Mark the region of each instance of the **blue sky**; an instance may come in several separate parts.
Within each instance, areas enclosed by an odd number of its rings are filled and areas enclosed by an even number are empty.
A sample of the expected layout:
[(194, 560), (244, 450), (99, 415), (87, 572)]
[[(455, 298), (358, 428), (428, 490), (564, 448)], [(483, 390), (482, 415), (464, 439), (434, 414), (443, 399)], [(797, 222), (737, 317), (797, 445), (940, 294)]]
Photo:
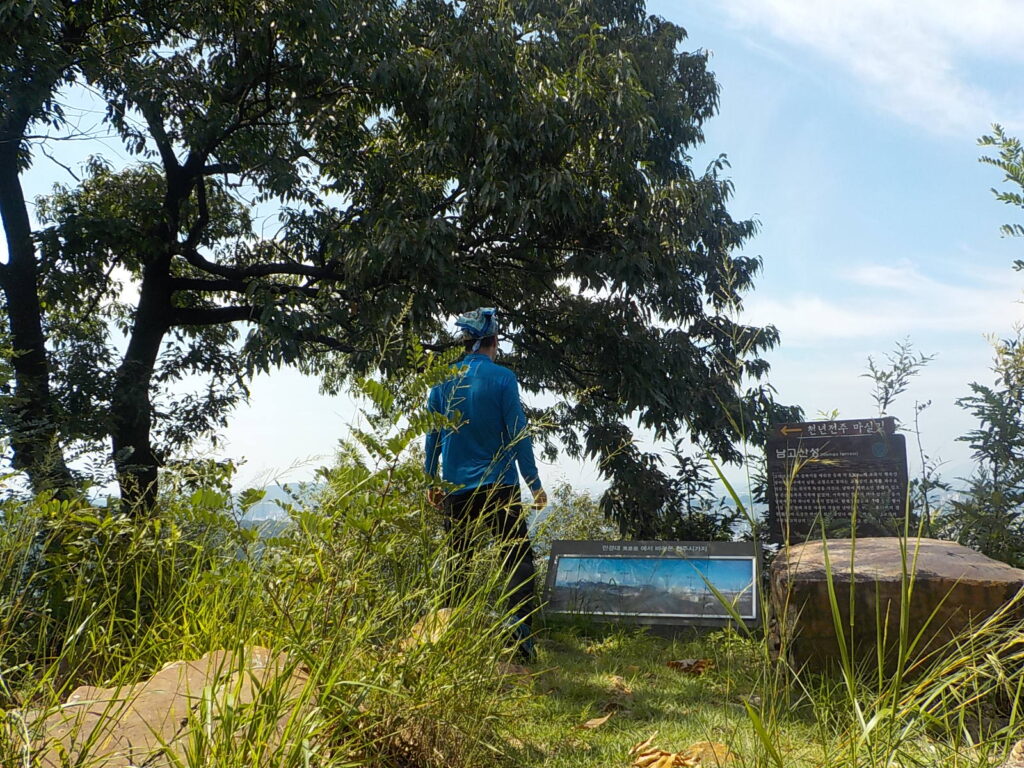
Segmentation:
[[(706, 48), (721, 86), (721, 110), (706, 128), (707, 144), (694, 152), (697, 168), (721, 153), (727, 154), (736, 191), (732, 209), (736, 217), (757, 217), (762, 229), (746, 250), (764, 257), (764, 271), (745, 303), (747, 320), (777, 325), (783, 345), (769, 355), (773, 381), (783, 401), (802, 405), (809, 416), (836, 408), (846, 418), (874, 416), (869, 382), (861, 377), (868, 354), (880, 358), (904, 337), (936, 358), (897, 401), (892, 414), (910, 420), (915, 400), (933, 401), (920, 420), (925, 451), (946, 461), (945, 474), (953, 479), (969, 472), (969, 448), (955, 439), (974, 425), (953, 400), (967, 393), (970, 380), (990, 381), (991, 350), (985, 335), (1008, 335), (1024, 317), (1020, 301), (1024, 277), (1010, 269), (1014, 258), (1024, 258), (1024, 241), (1002, 239), (998, 225), (1024, 216), (996, 202), (989, 189), (1002, 181), (997, 170), (979, 163), (976, 141), (996, 120), (1018, 135), (1024, 134), (1024, 3), (1007, 0), (916, 0), (900, 3), (890, 0), (651, 0), (648, 9), (687, 28), (690, 48)], [(350, 399), (319, 396), (316, 382), (289, 370), (255, 380), (251, 404), (237, 412), (225, 434), (225, 453), (249, 459), (239, 477), (243, 484), (305, 478), (328, 458), (356, 412)], [(563, 460), (541, 470), (548, 487), (559, 478), (592, 490), (602, 487), (593, 466)], [(69, 176), (59, 166), (39, 155), (25, 185), (30, 196)], [(58, 148), (59, 158), (70, 166), (97, 150), (123, 156), (115, 143), (74, 142)]]
[(735, 186), (734, 215), (757, 217), (763, 228), (747, 249), (764, 258), (764, 271), (745, 305), (753, 322), (775, 324), (782, 333), (782, 346), (769, 356), (781, 400), (801, 404), (809, 415), (837, 408), (847, 418), (873, 415), (869, 381), (860, 377), (869, 354), (881, 358), (900, 339), (908, 337), (920, 351), (938, 355), (896, 403), (893, 414), (910, 421), (915, 400), (934, 402), (921, 420), (925, 451), (948, 462), (944, 471), (954, 478), (970, 471), (969, 448), (955, 438), (973, 426), (970, 417), (954, 405), (972, 380), (989, 381), (991, 353), (986, 334), (1008, 335), (1024, 316), (1019, 302), (1022, 277), (1011, 270), (1012, 259), (1024, 256), (1024, 241), (1004, 240), (997, 229), (1015, 213), (995, 200), (989, 189), (1002, 181), (998, 171), (980, 163), (976, 141), (995, 121), (1020, 134), (1024, 105), (1024, 4), (928, 0), (900, 3), (875, 0), (724, 0), (715, 3), (657, 0), (648, 7), (687, 28), (692, 46), (708, 49), (721, 87), (721, 113), (708, 125), (705, 153), (727, 153)]
[(698, 591), (707, 591), (705, 579), (722, 592), (739, 592), (750, 587), (752, 580), (752, 561), (748, 559), (731, 560), (727, 559), (704, 559), (608, 557), (564, 557), (560, 558), (555, 586), (564, 586), (586, 581), (612, 583), (622, 586), (650, 586), (667, 589), (672, 588), (683, 588)]

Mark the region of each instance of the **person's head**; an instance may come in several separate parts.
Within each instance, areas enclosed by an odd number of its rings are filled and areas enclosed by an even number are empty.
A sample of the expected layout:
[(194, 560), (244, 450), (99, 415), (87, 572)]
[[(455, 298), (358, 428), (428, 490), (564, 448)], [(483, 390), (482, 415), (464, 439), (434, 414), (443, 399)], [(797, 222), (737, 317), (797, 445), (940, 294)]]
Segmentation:
[(490, 336), (479, 339), (463, 339), (464, 348), (467, 353), (471, 353), (475, 352), (484, 354), (488, 354), (496, 350), (498, 341), (496, 336)]
[(497, 349), (498, 324), (495, 309), (482, 307), (460, 315), (456, 321), (456, 326), (460, 333), (467, 352), (472, 353), (479, 352), (493, 357)]

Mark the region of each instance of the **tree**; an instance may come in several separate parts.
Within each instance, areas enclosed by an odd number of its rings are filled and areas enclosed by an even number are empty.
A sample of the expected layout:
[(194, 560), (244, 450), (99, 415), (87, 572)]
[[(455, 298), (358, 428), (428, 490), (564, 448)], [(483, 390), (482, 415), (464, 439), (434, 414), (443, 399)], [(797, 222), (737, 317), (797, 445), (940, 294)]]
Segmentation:
[(602, 497), (602, 508), (618, 522), (621, 533), (648, 540), (715, 541), (730, 541), (743, 513), (716, 492), (706, 456), (689, 456), (682, 440), (676, 439), (670, 452), (673, 466), (671, 474), (664, 473), (653, 455), (642, 458), (649, 470), (643, 486), (634, 481), (623, 488), (623, 484), (613, 485)]
[[(935, 359), (935, 354), (928, 355), (915, 351), (912, 343), (908, 337), (896, 342), (894, 350), (885, 355), (888, 366), (878, 364), (870, 354), (867, 360), (867, 371), (860, 376), (873, 382), (872, 396), (880, 418), (887, 415), (896, 398), (906, 391), (912, 378), (920, 373), (925, 366)], [(923, 402), (914, 401), (914, 425), (911, 430), (916, 438), (919, 458), (921, 463), (920, 476), (911, 479), (909, 486), (909, 501), (912, 521), (919, 520), (926, 535), (932, 535), (933, 507), (932, 494), (936, 491), (948, 491), (950, 486), (938, 474), (940, 462), (925, 453), (920, 426), (920, 415), (931, 406), (931, 400)], [(898, 428), (904, 428), (901, 420), (897, 419)]]
[[(176, 4), (169, 22), (143, 6), (136, 7), (139, 28), (162, 31), (136, 38), (116, 56), (74, 61), (50, 87), (84, 77), (107, 100), (109, 124), (122, 136), (129, 151), (155, 156), (160, 162), (113, 176), (97, 162), (79, 191), (60, 190), (43, 208), (51, 227), (39, 237), (42, 247), (20, 260), (31, 266), (32, 278), (17, 285), (16, 297), (32, 296), (36, 336), (20, 332), (15, 298), (5, 301), (17, 361), (39, 348), (37, 336), (51, 346), (43, 383), (26, 397), (17, 391), (13, 402), (51, 430), (47, 441), (110, 437), (124, 502), (149, 506), (155, 497), (157, 469), (163, 457), (151, 438), (155, 410), (151, 390), (190, 372), (212, 372), (219, 383), (235, 379), (227, 389), (213, 387), (164, 422), (164, 432), (183, 444), (218, 423), (244, 390), (243, 365), (228, 360), (237, 331), (231, 323), (257, 317), (265, 327), (286, 319), (291, 294), (316, 295), (317, 289), (299, 281), (338, 277), (339, 271), (326, 268), (323, 254), (300, 263), (284, 243), (255, 237), (238, 201), (220, 194), (229, 182), (213, 180), (219, 173), (266, 196), (301, 204), (311, 188), (303, 176), (311, 138), (303, 110), (343, 109), (347, 73), (314, 68), (311, 61), (329, 62), (341, 34), (369, 41), (366, 46), (351, 45), (349, 52), (370, 61), (373, 49), (387, 50), (376, 36), (380, 29), (365, 20), (378, 10), (370, 4), (343, 11), (332, 2), (241, 4), (190, 2)], [(38, 440), (14, 442), (15, 464), (26, 469), (38, 489), (45, 472), (30, 455)], [(126, 308), (115, 301), (117, 278), (125, 274), (139, 287), (136, 305)], [(50, 25), (62, 30), (83, 14), (79, 8), (59, 6)], [(109, 322), (119, 322), (128, 341), (123, 356), (113, 354)], [(273, 354), (293, 362), (298, 335), (293, 333)], [(13, 407), (6, 422), (16, 436), (30, 431)], [(93, 405), (102, 397), (103, 413), (97, 417), (95, 406), (77, 410), (63, 393)], [(216, 243), (231, 252), (218, 263), (207, 259)], [(89, 17), (87, 26), (103, 29), (110, 20)], [(362, 120), (362, 110), (353, 109), (349, 119)]]
[[(148, 328), (137, 321), (142, 295), (134, 302), (122, 298), (127, 285), (148, 286), (146, 267), (163, 242), (140, 222), (160, 222), (166, 180), (158, 167), (148, 163), (116, 173), (99, 160), (90, 161), (87, 176), (76, 189), (57, 187), (52, 195), (39, 201), (37, 215), (45, 226), (37, 235), (43, 265), (39, 294), (47, 308), (45, 323), (53, 360), (51, 380), (63, 434), (77, 438), (83, 451), (101, 449), (108, 434), (113, 438), (115, 461), (122, 483), (122, 498), (134, 504), (141, 492), (147, 505), (155, 491), (156, 467), (201, 436), (222, 425), (230, 408), (248, 394), (235, 354), (240, 331), (232, 324), (195, 322), (217, 308), (203, 293), (180, 290), (166, 316), (166, 329), (146, 344)], [(200, 245), (220, 248), (252, 233), (250, 210), (225, 192), (221, 184), (211, 181), (205, 194), (211, 220), (200, 240)], [(138, 440), (133, 413), (152, 420), (152, 428)], [(204, 381), (201, 389), (190, 392), (177, 385), (196, 376)], [(151, 369), (138, 365), (139, 355), (155, 352)], [(193, 205), (182, 210), (189, 222), (199, 217)], [(172, 285), (189, 285), (185, 276)], [(121, 335), (127, 336), (127, 345), (118, 342)]]
[(532, 520), (530, 535), (537, 574), (536, 587), (542, 595), (548, 572), (548, 566), (553, 542), (557, 540), (615, 540), (621, 537), (617, 528), (601, 511), (599, 500), (587, 491), (577, 491), (567, 482), (561, 481), (556, 483), (550, 493), (548, 506)]
[(29, 142), (37, 138), (29, 130), (35, 126), (58, 129), (64, 126), (64, 115), (55, 93), (73, 80), (88, 62), (103, 57), (115, 60), (118, 51), (131, 47), (144, 32), (128, 21), (134, 10), (143, 10), (145, 3), (59, 0), (51, 3), (11, 2), (0, 4), (0, 27), (6, 31), (0, 40), (0, 211), (9, 252), (6, 263), (0, 264), (0, 287), (6, 324), (12, 345), (12, 386), (3, 401), (3, 422), (10, 435), (15, 467), (27, 472), (37, 489), (66, 489), (74, 484), (61, 450), (59, 426), (50, 389), (48, 356), (38, 293), (38, 265), (20, 175), (30, 164)]
[(959, 439), (969, 443), (978, 464), (962, 497), (952, 502), (952, 511), (943, 520), (948, 531), (960, 542), (969, 545), (990, 556), (1017, 566), (1024, 564), (1024, 348), (1019, 332), (1016, 338), (1004, 340), (995, 344), (995, 385), (970, 384), (972, 395), (958, 399), (957, 404), (968, 410), (978, 421), (978, 427)]
[[(168, 334), (183, 328), (222, 329), (193, 335), (194, 357), (229, 360), (239, 379), (280, 364), (299, 364), (334, 388), (374, 366), (393, 371), (407, 360), (400, 349), (379, 356), (381, 334), (398, 320), (440, 350), (452, 341), (444, 333), (446, 316), (481, 303), (500, 309), (513, 350), (508, 360), (525, 390), (559, 392), (564, 402), (545, 414), (543, 438), (558, 439), (570, 454), (594, 457), (613, 484), (605, 505), (625, 530), (639, 531), (644, 510), (659, 508), (667, 481), (656, 458), (633, 445), (633, 421), (663, 437), (682, 435), (723, 460), (737, 460), (736, 439), (761, 435), (771, 417), (783, 415), (763, 382), (768, 366), (759, 355), (777, 343), (776, 329), (745, 326), (735, 316), (761, 262), (735, 252), (755, 232), (754, 222), (733, 220), (725, 207), (732, 189), (721, 157), (702, 173), (694, 172), (689, 154), (716, 108), (718, 91), (704, 52), (683, 52), (684, 29), (646, 14), (642, 1), (590, 0), (581, 3), (481, 0), (460, 5), (426, 0), (402, 4), (266, 0), (262, 4), (182, 3), (169, 40), (86, 74), (108, 101), (110, 121), (131, 149), (156, 160), (150, 171), (131, 169), (117, 180), (94, 173), (83, 190), (59, 192), (43, 243), (48, 265), (88, 262), (97, 277), (126, 269), (139, 284), (136, 306), (115, 311), (116, 302), (98, 302), (126, 325), (129, 347), (109, 379), (109, 429), (126, 491), (144, 499), (161, 459), (152, 444), (154, 374)], [(80, 207), (97, 202), (98, 188), (108, 182), (141, 190), (117, 193), (141, 204), (159, 189), (159, 214), (135, 210), (117, 233), (87, 224)], [(241, 221), (237, 204), (245, 192), (276, 208), (282, 224), (273, 236), (259, 237)], [(195, 426), (214, 424), (231, 405), (230, 397), (215, 403)], [(245, 340), (234, 346), (226, 327), (246, 323)], [(126, 251), (126, 232), (136, 232), (140, 245)]]
[[(978, 464), (962, 497), (952, 502), (952, 509), (941, 521), (950, 535), (990, 556), (1018, 566), (1024, 565), (1024, 346), (1019, 328), (1015, 336), (994, 343), (994, 385), (970, 383), (972, 394), (956, 401), (978, 420), (978, 427), (959, 439), (969, 443)], [(998, 148), (998, 156), (981, 156), (980, 161), (1003, 170), (1005, 183), (1012, 185), (1010, 190), (992, 190), (997, 200), (1024, 210), (1024, 147), (1018, 139), (1007, 135), (1001, 126), (993, 125), (993, 134), (984, 136), (978, 141), (981, 146)], [(1011, 223), (1000, 227), (1004, 236), (1024, 237), (1024, 225)], [(1024, 270), (1024, 260), (1016, 260), (1013, 267), (1018, 271)]]
[(590, 540), (601, 539), (614, 540), (619, 538), (618, 531), (601, 512), (599, 502), (589, 491), (576, 491), (567, 481), (559, 481), (552, 489), (548, 506), (542, 511), (533, 524), (532, 544), (538, 566), (544, 566), (550, 553), (553, 542), (557, 540)]

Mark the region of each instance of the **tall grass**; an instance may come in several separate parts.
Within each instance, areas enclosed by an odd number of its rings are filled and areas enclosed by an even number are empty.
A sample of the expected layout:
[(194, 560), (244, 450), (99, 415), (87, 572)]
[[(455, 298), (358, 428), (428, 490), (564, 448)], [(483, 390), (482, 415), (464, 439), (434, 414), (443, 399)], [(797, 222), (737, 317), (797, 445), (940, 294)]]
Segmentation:
[[(761, 615), (768, 621), (779, 621), (777, 649), (734, 614), (736, 626), (757, 640), (764, 657), (760, 671), (758, 705), (745, 704), (750, 724), (762, 749), (748, 764), (781, 767), (796, 764), (822, 764), (847, 768), (891, 768), (895, 766), (988, 766), (994, 756), (1002, 756), (1021, 734), (1021, 695), (1024, 688), (1024, 591), (1017, 595), (993, 615), (971, 627), (964, 635), (937, 643), (930, 641), (941, 629), (939, 602), (921, 624), (913, 625), (909, 608), (914, 597), (921, 529), (912, 524), (908, 504), (899, 538), (900, 598), (896, 612), (879, 606), (874, 615), (855, 615), (854, 589), (871, 589), (870, 584), (855, 585), (853, 576), (857, 539), (853, 524), (849, 563), (832, 563), (827, 546), (822, 546), (830, 611), (836, 639), (836, 662), (823, 672), (792, 666), (789, 643), (800, 628), (789, 580), (789, 594), (776, 595), (774, 605), (769, 591), (761, 591)], [(785, 739), (794, 720), (811, 720), (817, 737), (804, 756), (790, 754)], [(873, 656), (854, 645), (853, 630), (865, 621), (876, 629)], [(723, 473), (718, 474), (758, 540), (759, 519), (745, 506)], [(833, 571), (846, 568), (852, 573), (846, 596), (833, 577)], [(786, 542), (778, 555), (793, 563), (796, 554)]]
[[(422, 372), (400, 379), (359, 383), (369, 403), (365, 428), (354, 430), (312, 502), (285, 505), (292, 525), (272, 540), (239, 525), (226, 495), (201, 491), (166, 495), (151, 518), (137, 521), (89, 504), (42, 497), (3, 505), (0, 545), (0, 766), (36, 765), (42, 737), (39, 726), (81, 684), (125, 689), (178, 659), (195, 659), (211, 651), (267, 648), (284, 659), (284, 674), (257, 683), (256, 701), (241, 707), (236, 691), (204, 691), (191, 708), (185, 744), (168, 759), (173, 766), (302, 766), (481, 767), (517, 764), (520, 697), (532, 695), (502, 676), (502, 662), (509, 660), (503, 555), (483, 534), (471, 564), (460, 559), (425, 497), (428, 482), (409, 452), (426, 430), (438, 427), (440, 417), (423, 411), (427, 390), (448, 372), (413, 348), (410, 369)], [(836, 582), (827, 586), (838, 643), (836, 668), (827, 674), (794, 667), (788, 660), (786, 631), (777, 650), (759, 630), (733, 621), (757, 682), (738, 713), (756, 746), (740, 757), (741, 766), (877, 768), (896, 766), (982, 766), (1005, 751), (1021, 727), (1021, 694), (1024, 689), (1024, 631), (1021, 596), (965, 634), (940, 645), (927, 645), (933, 618), (914, 627), (907, 608), (914, 595), (918, 535), (907, 518), (901, 539), (901, 610), (861, 617)], [(849, 631), (865, 620), (876, 623), (877, 655), (859, 656)], [(84, 748), (64, 761), (82, 768), (98, 764), (99, 739), (82, 733)], [(720, 476), (758, 541), (760, 524), (720, 471)], [(761, 615), (771, 614), (770, 595), (761, 590)], [(233, 658), (241, 687), (246, 677), (238, 652)]]
[[(286, 655), (286, 673), (268, 681), (249, 680), (260, 689), (255, 702), (240, 708), (230, 692), (205, 694), (192, 706), (187, 742), (170, 764), (189, 766), (486, 766), (501, 763), (509, 716), (522, 689), (509, 686), (499, 670), (508, 657), (502, 555), (483, 540), (472, 564), (457, 561), (435, 511), (423, 501), (427, 483), (420, 468), (405, 458), (411, 444), (431, 422), (417, 408), (438, 372), (429, 369), (391, 390), (378, 383), (363, 386), (375, 413), (368, 429), (356, 433), (334, 468), (324, 472), (324, 488), (313, 505), (287, 509), (293, 524), (275, 539), (255, 541), (253, 531), (239, 527), (225, 498), (210, 493), (163, 499), (151, 519), (133, 520), (85, 503), (40, 498), (6, 504), (0, 531), (0, 706), (5, 712), (0, 733), (0, 765), (31, 765), (40, 755), (40, 725), (80, 684), (124, 688), (148, 677), (170, 661), (195, 658), (217, 649), (236, 651), (261, 646)], [(99, 739), (80, 734), (84, 749), (66, 757), (67, 765), (96, 765)]]

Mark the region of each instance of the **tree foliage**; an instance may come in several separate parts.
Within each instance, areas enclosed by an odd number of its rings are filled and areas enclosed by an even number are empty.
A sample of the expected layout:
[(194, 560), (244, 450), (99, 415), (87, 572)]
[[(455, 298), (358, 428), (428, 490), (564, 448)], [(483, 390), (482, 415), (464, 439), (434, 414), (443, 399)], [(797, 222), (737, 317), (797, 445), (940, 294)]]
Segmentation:
[[(998, 156), (983, 155), (979, 160), (1004, 172), (1004, 182), (1012, 185), (1010, 189), (991, 189), (999, 202), (1024, 210), (1024, 146), (1018, 138), (1009, 136), (1001, 125), (995, 124), (992, 134), (981, 137), (979, 144), (984, 147), (992, 147), (998, 150)], [(1003, 225), (1000, 229), (1005, 236), (1024, 236), (1024, 224), (1014, 222)], [(1019, 270), (1024, 268), (1024, 260), (1016, 260), (1015, 267)]]
[(14, 467), (28, 471), (37, 489), (68, 488), (73, 482), (63, 458), (58, 423), (49, 382), (49, 363), (42, 323), (42, 307), (38, 294), (38, 266), (32, 240), (31, 225), (19, 176), (30, 164), (31, 127), (58, 129), (64, 124), (64, 112), (55, 97), (58, 89), (72, 81), (85, 61), (93, 59), (100, 50), (112, 47), (95, 32), (100, 16), (111, 22), (104, 30), (112, 39), (120, 37), (121, 24), (106, 3), (88, 2), (5, 2), (0, 7), (0, 99), (0, 211), (7, 243), (8, 259), (0, 265), (0, 289), (3, 293), (4, 331), (10, 334), (12, 345), (10, 385), (4, 387), (2, 406), (3, 423), (11, 436)]
[(1019, 333), (1016, 338), (1000, 341), (995, 346), (994, 385), (971, 382), (972, 394), (956, 401), (977, 419), (979, 426), (960, 439), (969, 443), (978, 464), (961, 498), (953, 500), (951, 513), (944, 520), (947, 529), (960, 542), (971, 546), (994, 558), (1019, 566), (1024, 564), (1024, 347)]
[[(122, 357), (117, 347), (135, 336), (133, 322), (140, 297), (133, 295), (135, 286), (143, 286), (146, 264), (161, 247), (160, 238), (139, 223), (159, 221), (166, 181), (158, 166), (145, 163), (116, 173), (96, 158), (89, 162), (85, 179), (75, 188), (57, 186), (52, 194), (40, 200), (36, 213), (43, 227), (36, 235), (43, 265), (39, 293), (45, 306), (44, 325), (52, 352), (51, 380), (64, 438), (80, 442), (83, 449), (97, 449), (114, 426), (109, 407), (116, 391)], [(206, 293), (181, 291), (154, 365), (151, 407), (154, 414), (153, 450), (161, 457), (174, 455), (198, 437), (223, 425), (228, 410), (248, 393), (235, 353), (240, 331), (231, 323), (189, 324), (187, 319), (218, 307)], [(211, 223), (204, 231), (202, 245), (215, 249), (252, 235), (251, 210), (225, 191), (221, 183), (210, 181), (206, 194)], [(198, 392), (179, 385), (198, 376), (205, 384)], [(193, 207), (184, 214), (191, 220), (199, 214)]]
[[(660, 438), (682, 436), (724, 460), (737, 460), (736, 439), (758, 437), (778, 410), (765, 383), (763, 352), (778, 342), (776, 329), (747, 326), (736, 318), (761, 262), (736, 251), (755, 233), (755, 223), (731, 218), (724, 157), (697, 171), (690, 155), (717, 106), (718, 90), (703, 51), (686, 52), (684, 29), (648, 14), (640, 0), (417, 2), (314, 0), (216, 3), (186, 0), (165, 11), (139, 4), (117, 20), (135, 36), (114, 55), (66, 65), (52, 81), (48, 99), (67, 80), (87, 81), (105, 98), (108, 122), (143, 163), (118, 172), (95, 162), (79, 189), (61, 189), (45, 204), (46, 226), (31, 253), (41, 326), (51, 335), (45, 391), (36, 392), (64, 440), (110, 438), (125, 492), (144, 497), (168, 451), (221, 424), (253, 372), (291, 363), (321, 374), (329, 388), (376, 367), (389, 371), (407, 364), (402, 349), (379, 355), (383, 333), (398, 321), (439, 350), (447, 345), (446, 317), (475, 305), (498, 307), (512, 351), (506, 359), (525, 390), (558, 392), (561, 403), (546, 414), (544, 436), (574, 455), (594, 458), (613, 485), (604, 505), (626, 531), (643, 533), (645, 510), (665, 509), (674, 490), (657, 457), (636, 447), (632, 430), (637, 423)], [(213, 377), (205, 392), (184, 403), (167, 402), (166, 385), (200, 371)], [(80, 13), (79, 4), (53, 5), (61, 29)], [(253, 211), (278, 216), (277, 230), (268, 233), (253, 224)], [(108, 20), (95, 17), (89, 33), (106, 40)], [(116, 348), (111, 322), (128, 337), (123, 352)], [(118, 282), (138, 290), (130, 302)], [(40, 107), (29, 123), (52, 113)]]
[(537, 566), (541, 569), (545, 568), (554, 540), (614, 540), (619, 538), (619, 532), (601, 512), (599, 501), (588, 491), (577, 491), (568, 482), (560, 481), (554, 485), (549, 497), (549, 504), (539, 515), (533, 526), (531, 538)]
[(930, 362), (936, 358), (934, 354), (915, 353), (910, 337), (896, 342), (894, 351), (886, 354), (887, 367), (878, 363), (869, 355), (867, 361), (868, 370), (860, 376), (869, 379), (873, 382), (872, 398), (875, 402), (879, 417), (886, 416), (895, 399), (906, 390), (911, 379), (918, 374)]
[(717, 492), (706, 456), (690, 456), (682, 440), (676, 439), (670, 452), (672, 464), (670, 473), (663, 471), (658, 457), (652, 454), (643, 457), (649, 472), (642, 487), (637, 483), (613, 485), (602, 499), (602, 508), (618, 522), (620, 533), (651, 540), (708, 541), (731, 541), (742, 512)]
[[(1024, 339), (1019, 328), (1014, 336), (994, 343), (993, 384), (970, 383), (971, 394), (956, 401), (977, 419), (979, 426), (959, 439), (968, 442), (978, 463), (963, 493), (951, 502), (952, 509), (939, 520), (948, 535), (993, 557), (1018, 566), (1024, 565)], [(980, 146), (998, 148), (998, 156), (982, 156), (981, 161), (1001, 169), (1011, 189), (992, 191), (999, 201), (1024, 209), (1024, 150), (1019, 140), (1006, 134), (1002, 126), (994, 125), (992, 134), (979, 139)], [(1000, 227), (1003, 234), (1009, 236), (1024, 236), (1024, 227), (1017, 222)], [(1014, 267), (1019, 271), (1024, 270), (1024, 260), (1015, 260)]]

